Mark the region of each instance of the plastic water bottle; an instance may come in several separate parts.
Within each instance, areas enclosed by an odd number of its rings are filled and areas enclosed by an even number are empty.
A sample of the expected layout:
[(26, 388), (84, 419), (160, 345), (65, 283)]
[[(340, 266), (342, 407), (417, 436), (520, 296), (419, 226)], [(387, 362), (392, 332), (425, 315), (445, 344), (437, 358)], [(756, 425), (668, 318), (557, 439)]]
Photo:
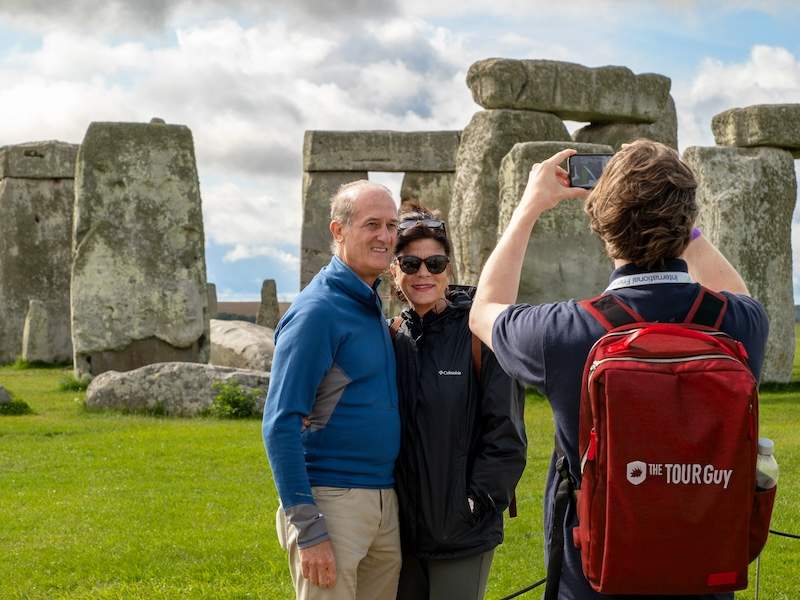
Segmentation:
[(774, 442), (768, 438), (759, 438), (758, 445), (758, 451), (756, 469), (756, 485), (759, 490), (767, 490), (776, 486), (779, 473), (779, 466), (773, 454), (774, 450)]

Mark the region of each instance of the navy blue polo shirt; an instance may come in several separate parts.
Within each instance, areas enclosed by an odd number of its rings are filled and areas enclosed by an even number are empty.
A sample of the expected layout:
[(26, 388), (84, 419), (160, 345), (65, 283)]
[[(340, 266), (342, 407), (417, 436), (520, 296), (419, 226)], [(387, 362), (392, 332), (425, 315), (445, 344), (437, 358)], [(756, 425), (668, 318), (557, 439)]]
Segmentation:
[[(548, 398), (553, 410), (556, 435), (559, 443), (567, 455), (573, 476), (580, 480), (578, 448), (580, 392), (584, 363), (592, 346), (605, 332), (602, 326), (573, 300), (538, 305), (518, 304), (509, 306), (494, 322), (492, 337), (494, 353), (500, 365), (509, 375), (537, 389)], [(698, 283), (663, 283), (619, 288), (612, 292), (649, 322), (683, 322), (700, 289)], [(757, 378), (760, 374), (768, 331), (767, 315), (761, 304), (747, 296), (723, 292), (728, 297), (728, 306), (720, 329), (744, 344), (749, 355), (749, 366)], [(574, 506), (570, 506), (565, 521), (565, 553), (559, 595), (560, 600), (585, 600), (611, 597), (592, 591), (582, 572), (579, 551), (573, 545), (571, 531), (577, 524)], [(547, 479), (544, 510), (545, 554), (549, 543), (557, 478), (554, 455), (551, 461)], [(646, 272), (631, 263), (613, 271), (611, 280)], [(683, 260), (673, 259), (657, 271), (688, 272), (687, 265)], [(709, 598), (732, 598), (732, 594), (703, 596)]]

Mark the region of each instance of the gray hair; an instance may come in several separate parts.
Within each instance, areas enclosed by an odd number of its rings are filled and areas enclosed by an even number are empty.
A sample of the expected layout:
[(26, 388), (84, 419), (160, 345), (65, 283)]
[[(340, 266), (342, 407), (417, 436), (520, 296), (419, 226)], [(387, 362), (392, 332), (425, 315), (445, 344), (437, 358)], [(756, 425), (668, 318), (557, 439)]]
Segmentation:
[[(355, 205), (355, 201), (361, 191), (367, 188), (383, 190), (391, 197), (391, 191), (385, 186), (379, 183), (363, 179), (352, 182), (342, 184), (332, 198), (331, 203), (330, 219), (343, 225), (350, 225), (356, 210)], [(337, 254), (338, 246), (337, 240), (332, 240), (331, 245), (331, 250), (333, 254)]]

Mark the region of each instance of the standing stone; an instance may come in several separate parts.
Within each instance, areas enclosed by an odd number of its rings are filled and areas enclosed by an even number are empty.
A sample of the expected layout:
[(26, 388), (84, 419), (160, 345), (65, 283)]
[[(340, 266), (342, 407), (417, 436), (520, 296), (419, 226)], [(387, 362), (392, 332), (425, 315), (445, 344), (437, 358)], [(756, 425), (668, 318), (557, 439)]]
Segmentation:
[(95, 375), (108, 370), (125, 371), (153, 363), (173, 361), (207, 362), (209, 350), (209, 326), (202, 212), (192, 136), (189, 128), (179, 125), (95, 122), (90, 125), (78, 156), (76, 179), (74, 253), (71, 284), (72, 324), (76, 376)]
[(423, 206), (437, 212), (441, 219), (448, 223), (450, 205), (455, 177), (455, 173), (451, 172), (430, 173), (420, 172), (406, 172), (402, 181), (400, 194), (402, 207), (403, 203), (409, 202)]
[(0, 405), (10, 403), (12, 399), (10, 395), (5, 388), (1, 385), (0, 386)]
[(671, 84), (670, 79), (664, 76), (651, 73), (636, 75), (626, 67), (610, 66), (591, 68), (572, 63), (547, 60), (521, 60), (493, 58), (475, 62), (468, 71), (467, 82), (476, 103), (488, 109), (522, 109), (553, 113), (566, 120), (598, 122), (640, 122), (651, 123), (660, 118), (666, 104)]
[(678, 146), (677, 133), (677, 116), (674, 101), (670, 95), (666, 107), (659, 119), (653, 124), (633, 124), (627, 123), (591, 124), (573, 132), (573, 139), (578, 142), (605, 144), (611, 146), (615, 151), (619, 150), (623, 143), (628, 143), (640, 138), (644, 138), (663, 143), (677, 150)]
[(300, 290), (304, 288), (323, 266), (329, 262), (331, 257), (330, 210), (331, 199), (341, 185), (359, 180), (366, 180), (368, 176), (366, 171), (360, 172), (305, 172), (303, 178), (303, 195), (302, 199), (303, 219), (301, 238)]
[(791, 222), (796, 199), (796, 176), (790, 152), (773, 148), (691, 147), (684, 152), (684, 159), (694, 172), (698, 181), (697, 196), (700, 212), (698, 222), (705, 236), (719, 249), (743, 277), (752, 296), (764, 305), (770, 320), (770, 329), (761, 381), (787, 382), (791, 379), (795, 345), (792, 275)]
[(387, 131), (309, 131), (304, 132), (304, 171), (367, 171), (390, 172), (417, 171), (452, 171), (455, 166), (455, 159), (459, 141), (459, 131), (427, 131), (409, 132)]
[(477, 283), (480, 271), (496, 241), (499, 198), (498, 171), (503, 158), (517, 142), (554, 140), (559, 141), (569, 141), (570, 137), (562, 121), (552, 114), (512, 110), (489, 110), (476, 113), (462, 134), (458, 153), (454, 187), (449, 216), (450, 232), (455, 262), (456, 279), (458, 283), (473, 285)]
[(276, 283), (274, 279), (267, 279), (263, 281), (261, 291), (261, 302), (256, 320), (256, 324), (260, 326), (269, 328), (274, 330), (277, 326), (279, 318), (279, 310), (277, 294)]
[[(591, 231), (588, 217), (583, 210), (584, 202), (565, 200), (556, 207), (543, 213), (537, 221), (528, 245), (523, 266), (517, 302), (537, 304), (562, 300), (594, 297), (606, 287), (612, 264), (599, 237)], [(567, 148), (575, 148), (578, 152), (588, 154), (613, 153), (612, 147), (606, 145), (556, 142), (529, 142), (515, 145), (503, 159), (499, 175), (500, 189), (500, 201), (498, 236), (505, 230), (526, 186), (532, 164), (542, 161)]]
[(744, 147), (763, 146), (779, 147), (791, 151), (795, 159), (800, 157), (800, 104), (765, 104), (731, 109), (714, 116), (712, 120), (712, 128), (716, 143), (720, 145)]
[(217, 315), (218, 310), (218, 306), (216, 285), (213, 283), (207, 283), (208, 307), (208, 315), (209, 319), (215, 319)]
[(50, 316), (48, 326), (49, 354), (54, 362), (70, 361), (72, 354), (70, 327), (69, 288), (73, 218), (75, 158), (79, 146), (55, 141), (46, 141), (0, 148), (0, 256), (0, 363), (11, 362), (20, 354), (25, 320), (31, 298), (42, 299)]
[(30, 363), (37, 362), (50, 363), (57, 362), (52, 355), (49, 333), (49, 317), (45, 303), (32, 298), (29, 302), (29, 306), (24, 326), (22, 344), (22, 358)]

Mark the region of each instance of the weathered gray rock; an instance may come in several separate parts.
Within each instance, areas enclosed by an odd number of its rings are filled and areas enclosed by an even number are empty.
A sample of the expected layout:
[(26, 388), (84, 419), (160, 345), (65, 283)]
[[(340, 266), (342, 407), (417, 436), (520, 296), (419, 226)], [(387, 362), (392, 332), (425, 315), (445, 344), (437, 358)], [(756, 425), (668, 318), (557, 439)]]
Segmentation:
[(275, 330), (245, 321), (227, 320), (211, 320), (210, 325), (211, 344), (210, 363), (214, 365), (267, 371), (271, 370), (272, 357), (274, 352), (274, 331)]
[(304, 144), (304, 171), (363, 171), (398, 172), (409, 171), (453, 171), (455, 167), (455, 158), (459, 142), (459, 131), (409, 132), (387, 131), (310, 131), (305, 131)]
[(454, 264), (457, 282), (464, 284), (476, 284), (481, 269), (496, 241), (499, 200), (498, 172), (502, 159), (516, 143), (530, 141), (569, 141), (570, 137), (562, 121), (551, 114), (528, 111), (506, 110), (491, 110), (477, 112), (463, 131), (458, 153), (456, 174), (449, 215), (450, 238), (453, 243)]
[(52, 353), (49, 335), (49, 317), (45, 303), (31, 298), (24, 326), (22, 344), (22, 358), (29, 362), (42, 362), (49, 363), (56, 362)]
[(207, 283), (208, 307), (208, 313), (209, 319), (214, 319), (218, 313), (218, 309), (217, 292), (216, 287), (214, 283)]
[[(31, 298), (42, 300), (50, 317), (48, 336), (54, 362), (69, 361), (73, 355), (70, 332), (69, 283), (70, 279), (72, 220), (74, 197), (74, 181), (70, 178), (57, 178), (55, 172), (53, 178), (37, 179), (6, 177), (0, 180), (0, 363), (13, 361), (21, 352), (24, 323)], [(6, 151), (14, 155), (17, 147), (6, 147)], [(72, 145), (63, 144), (64, 148), (78, 148)]]
[(485, 108), (525, 109), (553, 113), (564, 119), (597, 123), (604, 122), (655, 122), (663, 112), (671, 85), (670, 79), (664, 76), (650, 73), (636, 75), (626, 67), (610, 66), (591, 68), (572, 63), (547, 60), (521, 60), (492, 58), (475, 62), (468, 71), (467, 82), (475, 102)]
[[(555, 208), (547, 211), (538, 219), (528, 244), (522, 271), (517, 301), (534, 304), (592, 297), (602, 292), (608, 284), (608, 277), (613, 267), (602, 242), (590, 229), (589, 220), (583, 209), (584, 205), (582, 201), (563, 201)], [(498, 223), (498, 237), (506, 228), (525, 188), (533, 163), (540, 162), (567, 148), (573, 148), (582, 154), (613, 153), (611, 146), (570, 142), (528, 142), (516, 144), (503, 159), (499, 175), (500, 191), (500, 205)]]
[(29, 179), (75, 179), (75, 162), (78, 149), (78, 145), (53, 140), (48, 141), (33, 142), (0, 147), (0, 178), (11, 177)]
[(330, 201), (341, 185), (351, 182), (367, 178), (367, 171), (357, 172), (306, 172), (303, 176), (303, 195), (302, 199), (303, 217), (301, 236), (300, 289), (304, 288), (319, 270), (329, 262), (331, 257), (331, 235), (329, 230), (330, 218)]
[(244, 388), (257, 391), (259, 395), (258, 410), (262, 412), (270, 375), (263, 371), (236, 369), (196, 363), (169, 362), (148, 365), (128, 372), (108, 371), (94, 378), (87, 389), (86, 407), (97, 409), (110, 409), (134, 413), (151, 413), (185, 417), (197, 416), (210, 407), (217, 393), (212, 386), (217, 381), (227, 382), (233, 380)]
[(78, 155), (75, 204), (74, 255), (71, 284), (72, 327), (76, 375), (96, 375), (106, 370), (126, 371), (151, 363), (174, 361), (207, 362), (209, 350), (206, 277), (202, 212), (192, 136), (186, 126), (136, 123), (91, 123)]
[(575, 131), (572, 137), (577, 142), (603, 144), (611, 146), (615, 151), (619, 150), (622, 144), (631, 142), (640, 138), (645, 138), (665, 144), (677, 150), (677, 118), (674, 101), (670, 95), (665, 109), (660, 117), (655, 123), (649, 124), (616, 123), (602, 124), (591, 124)]
[(0, 386), (0, 404), (5, 404), (10, 403), (12, 399), (10, 395), (6, 389), (1, 385)]
[(256, 321), (256, 324), (274, 330), (277, 326), (279, 318), (279, 307), (278, 303), (276, 283), (274, 279), (267, 279), (262, 282), (261, 295), (261, 301)]
[(743, 277), (752, 296), (764, 305), (769, 316), (770, 329), (761, 381), (788, 382), (791, 378), (795, 344), (792, 274), (791, 221), (796, 199), (796, 179), (793, 161), (790, 152), (773, 148), (691, 147), (684, 152), (684, 159), (694, 172), (698, 181), (697, 196), (700, 212), (698, 221), (703, 233), (725, 256)]
[(401, 186), (401, 203), (412, 202), (438, 212), (440, 218), (447, 222), (449, 217), (449, 211), (455, 177), (453, 172), (432, 173), (418, 172), (407, 172), (403, 178)]
[(800, 158), (800, 103), (795, 104), (765, 104), (727, 110), (714, 116), (712, 120), (712, 130), (717, 144), (725, 146), (752, 147), (757, 146), (773, 146), (791, 151), (795, 158)]

